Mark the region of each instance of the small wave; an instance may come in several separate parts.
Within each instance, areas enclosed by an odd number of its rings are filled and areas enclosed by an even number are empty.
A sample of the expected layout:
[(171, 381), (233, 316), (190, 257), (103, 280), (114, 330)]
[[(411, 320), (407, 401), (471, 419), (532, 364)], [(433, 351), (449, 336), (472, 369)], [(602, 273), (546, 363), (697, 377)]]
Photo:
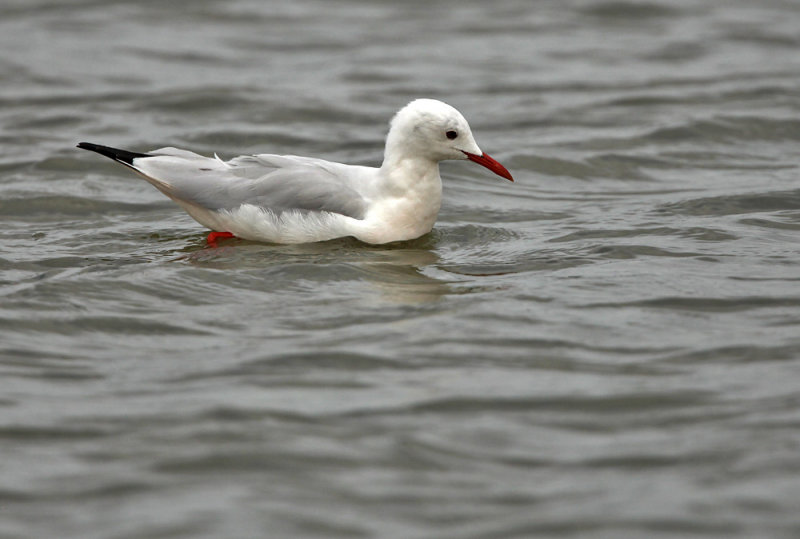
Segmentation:
[(593, 156), (582, 161), (578, 161), (552, 157), (545, 157), (529, 155), (518, 155), (511, 158), (508, 165), (514, 168), (530, 170), (537, 173), (546, 175), (568, 177), (583, 180), (595, 178), (605, 178), (631, 180), (652, 180), (651, 176), (642, 170), (646, 167), (657, 167), (662, 168), (668, 165), (664, 161), (650, 157), (609, 153)]
[(548, 240), (550, 242), (556, 243), (577, 241), (593, 239), (606, 239), (629, 238), (641, 236), (674, 236), (705, 241), (724, 241), (736, 239), (736, 236), (722, 230), (700, 227), (691, 227), (683, 229), (668, 227), (641, 227), (643, 228), (620, 229), (591, 229), (574, 232)]
[(154, 205), (146, 204), (137, 204), (115, 201), (100, 200), (64, 195), (44, 195), (38, 196), (4, 199), (0, 200), (0, 214), (7, 216), (24, 217), (29, 218), (35, 215), (41, 215), (54, 219), (59, 216), (66, 216), (71, 217), (95, 214), (128, 212), (132, 213), (152, 211)]
[(717, 142), (750, 142), (754, 140), (771, 141), (800, 141), (800, 120), (794, 119), (781, 119), (752, 116), (719, 116), (711, 119), (694, 120), (678, 126), (659, 128), (650, 132), (642, 137), (644, 141), (661, 143), (666, 142), (712, 141)]
[(800, 190), (793, 191), (779, 191), (763, 193), (753, 193), (700, 198), (662, 205), (656, 212), (677, 215), (706, 216), (719, 216), (766, 212), (774, 212), (792, 210), (800, 210)]
[(682, 13), (676, 9), (663, 4), (644, 2), (610, 1), (604, 2), (595, 2), (580, 10), (584, 15), (606, 19), (621, 19), (625, 20), (636, 19), (647, 19), (679, 16)]
[(586, 304), (584, 308), (605, 308), (642, 307), (656, 309), (666, 309), (670, 310), (719, 313), (748, 311), (758, 309), (781, 308), (795, 308), (800, 307), (800, 297), (780, 297), (746, 296), (728, 298), (693, 296), (695, 297), (663, 297), (639, 301), (619, 303), (604, 303)]

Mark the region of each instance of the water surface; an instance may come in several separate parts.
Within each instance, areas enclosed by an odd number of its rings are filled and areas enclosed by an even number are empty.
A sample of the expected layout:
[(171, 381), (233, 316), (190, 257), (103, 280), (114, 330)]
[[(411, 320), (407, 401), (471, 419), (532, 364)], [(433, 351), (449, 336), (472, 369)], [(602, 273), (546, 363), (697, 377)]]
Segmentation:
[[(381, 2), (160, 2), (11, 0), (0, 11), (0, 317), (0, 535), (13, 538), (342, 537), (797, 537), (800, 490), (800, 182), (800, 7), (794, 2), (613, 1)], [(437, 227), (422, 239), (390, 246), (368, 246), (349, 239), (293, 247), (227, 240), (209, 249), (202, 227), (123, 167), (73, 147), (80, 139), (141, 151), (169, 145), (229, 158), (246, 152), (293, 153), (358, 164), (379, 165), (389, 117), (416, 96), (443, 99), (464, 112), (481, 147), (509, 167), (517, 181), (512, 185), (469, 163), (444, 163), (445, 200)]]

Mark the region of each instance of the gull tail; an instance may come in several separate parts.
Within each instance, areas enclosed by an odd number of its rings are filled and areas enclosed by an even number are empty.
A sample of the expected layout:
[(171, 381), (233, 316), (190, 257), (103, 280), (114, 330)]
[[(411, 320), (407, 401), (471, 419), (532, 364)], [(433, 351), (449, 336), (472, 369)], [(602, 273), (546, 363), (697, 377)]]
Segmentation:
[(129, 167), (133, 168), (133, 160), (137, 158), (146, 157), (153, 157), (149, 154), (132, 152), (128, 151), (81, 141), (77, 146), (79, 148), (95, 152), (112, 159)]

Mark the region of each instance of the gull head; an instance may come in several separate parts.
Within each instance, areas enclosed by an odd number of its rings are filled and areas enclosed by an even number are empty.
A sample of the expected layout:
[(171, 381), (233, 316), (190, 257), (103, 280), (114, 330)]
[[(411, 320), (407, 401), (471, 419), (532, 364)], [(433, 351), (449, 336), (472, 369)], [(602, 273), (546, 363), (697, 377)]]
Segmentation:
[(386, 147), (386, 160), (409, 157), (424, 158), (434, 162), (445, 160), (463, 160), (468, 159), (485, 167), (502, 177), (514, 181), (506, 168), (481, 150), (475, 141), (468, 123), (460, 112), (446, 103), (432, 99), (418, 99), (411, 102), (396, 113), (391, 122)]

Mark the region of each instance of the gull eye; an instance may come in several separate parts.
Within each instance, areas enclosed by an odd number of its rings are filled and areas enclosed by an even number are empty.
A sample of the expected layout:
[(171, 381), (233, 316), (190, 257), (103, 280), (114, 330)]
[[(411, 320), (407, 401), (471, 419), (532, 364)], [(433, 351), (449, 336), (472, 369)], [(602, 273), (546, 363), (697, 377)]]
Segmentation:
[(448, 139), (452, 140), (456, 139), (458, 135), (457, 131), (454, 130), (450, 130), (445, 133), (445, 134)]

